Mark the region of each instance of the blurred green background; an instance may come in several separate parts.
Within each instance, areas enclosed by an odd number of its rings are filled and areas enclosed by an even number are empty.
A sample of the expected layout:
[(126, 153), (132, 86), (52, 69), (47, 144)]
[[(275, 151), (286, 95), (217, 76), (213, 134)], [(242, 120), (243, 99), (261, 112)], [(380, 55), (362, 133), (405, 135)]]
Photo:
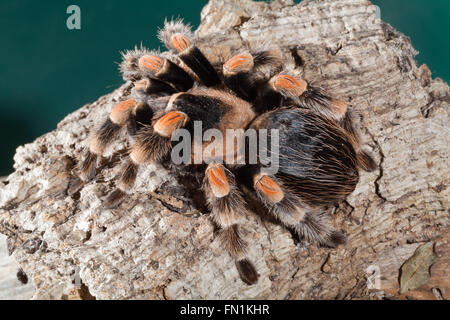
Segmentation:
[[(11, 173), (14, 153), (17, 146), (32, 141), (37, 137), (55, 128), (57, 123), (67, 114), (119, 86), (122, 82), (117, 70), (117, 64), (120, 60), (119, 51), (131, 48), (142, 42), (146, 47), (155, 48), (161, 46), (155, 36), (158, 27), (162, 25), (165, 17), (182, 17), (196, 27), (200, 21), (200, 11), (207, 1), (170, 0), (166, 1), (132, 0), (97, 0), (48, 0), (44, 1), (28, 0), (0, 0), (0, 138), (0, 176)], [(380, 7), (382, 18), (410, 37), (416, 49), (420, 51), (419, 62), (428, 64), (434, 76), (450, 81), (450, 65), (448, 57), (450, 50), (449, 38), (447, 33), (450, 29), (450, 0), (375, 0), (372, 2)], [(81, 9), (82, 30), (70, 30), (66, 29), (67, 6), (77, 4)]]

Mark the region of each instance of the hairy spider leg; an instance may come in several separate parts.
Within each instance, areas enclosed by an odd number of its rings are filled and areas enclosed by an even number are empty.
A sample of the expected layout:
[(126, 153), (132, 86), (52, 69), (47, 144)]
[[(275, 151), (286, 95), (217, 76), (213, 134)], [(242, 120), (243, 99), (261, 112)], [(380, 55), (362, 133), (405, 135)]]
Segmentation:
[(149, 105), (144, 101), (146, 96), (156, 93), (166, 95), (176, 92), (175, 88), (168, 84), (158, 80), (145, 78), (136, 82), (133, 90), (139, 98), (131, 98), (119, 103), (113, 108), (108, 117), (104, 122), (91, 136), (89, 143), (89, 147), (85, 153), (84, 160), (79, 164), (78, 169), (79, 173), (78, 177), (72, 180), (67, 191), (69, 195), (76, 193), (82, 187), (84, 183), (92, 179), (95, 175), (95, 171), (99, 157), (101, 157), (108, 146), (117, 138), (121, 128), (126, 127), (130, 136), (134, 137), (139, 130), (145, 126), (150, 125), (153, 115), (153, 111)]
[(254, 61), (253, 56), (249, 53), (246, 52), (241, 54), (236, 55), (231, 58), (223, 65), (224, 83), (239, 97), (248, 101), (253, 101), (256, 95), (256, 87), (254, 82), (252, 79), (252, 70), (254, 66)]
[(244, 52), (235, 55), (228, 60), (226, 62), (223, 66), (224, 83), (239, 97), (250, 102), (254, 101), (260, 88), (262, 87), (260, 81), (255, 81), (254, 76), (255, 71), (260, 67), (269, 65), (273, 67), (281, 66), (281, 61), (279, 53), (277, 50), (261, 50), (254, 53)]
[(304, 203), (293, 193), (281, 183), (281, 181), (274, 176), (258, 173), (253, 176), (254, 189), (260, 200), (276, 218), (286, 226), (292, 228), (298, 234), (300, 238), (309, 242), (313, 241), (328, 247), (335, 247), (346, 242), (346, 236), (340, 231), (334, 230), (325, 212), (319, 209), (313, 209)]
[(206, 169), (203, 187), (211, 212), (211, 218), (217, 226), (221, 228), (219, 237), (222, 244), (225, 249), (230, 256), (235, 259), (236, 266), (240, 276), (243, 281), (250, 285), (257, 282), (258, 276), (256, 269), (247, 257), (247, 251), (248, 243), (244, 240), (240, 231), (240, 227), (239, 223), (240, 219), (246, 212), (244, 200), (235, 182), (234, 175), (226, 168), (222, 164), (214, 163), (210, 163)]
[(173, 87), (169, 84), (162, 81), (155, 79), (145, 78), (136, 82), (134, 88), (137, 94), (142, 96), (146, 96), (154, 94), (171, 95), (179, 91)]
[(78, 164), (78, 178), (71, 181), (68, 190), (69, 195), (76, 193), (84, 183), (94, 178), (96, 166), (97, 166), (98, 158), (102, 156), (106, 149), (117, 137), (121, 128), (125, 126), (128, 120), (131, 110), (142, 103), (134, 99), (129, 99), (119, 103), (113, 108), (108, 117), (98, 129), (91, 136), (89, 142), (89, 146), (85, 153), (85, 158)]
[(177, 53), (180, 60), (190, 68), (198, 77), (203, 84), (208, 87), (214, 86), (220, 84), (221, 81), (215, 69), (197, 46), (195, 45), (194, 36), (189, 26), (185, 25), (180, 21), (166, 21), (163, 29), (159, 31), (158, 36), (168, 49)]
[(126, 194), (134, 185), (140, 165), (160, 161), (171, 151), (171, 135), (175, 130), (184, 126), (189, 119), (185, 113), (178, 111), (169, 111), (162, 116), (155, 122), (153, 126), (145, 126), (136, 132), (135, 137), (135, 142), (130, 151), (129, 156), (121, 171), (122, 172), (118, 181), (117, 188), (108, 195), (104, 202), (104, 208), (113, 208), (118, 206)]
[(157, 55), (144, 55), (139, 58), (137, 66), (138, 65), (139, 70), (143, 73), (144, 76), (157, 79), (174, 85), (175, 88), (179, 91), (186, 91), (193, 87), (194, 81), (187, 72), (177, 65), (171, 61), (165, 58), (161, 57)]

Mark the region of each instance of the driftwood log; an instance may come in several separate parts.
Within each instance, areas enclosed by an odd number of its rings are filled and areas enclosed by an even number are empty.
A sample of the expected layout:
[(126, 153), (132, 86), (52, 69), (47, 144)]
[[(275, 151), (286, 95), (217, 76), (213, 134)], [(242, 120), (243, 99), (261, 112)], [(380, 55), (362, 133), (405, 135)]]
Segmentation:
[(18, 149), (15, 158), (15, 172), (0, 184), (0, 232), (8, 235), (8, 249), (35, 287), (34, 298), (161, 299), (221, 298), (302, 299), (407, 298), (450, 299), (449, 262), (450, 239), (449, 232), (449, 88), (441, 79), (433, 79), (427, 65), (417, 66), (413, 56), (417, 54), (408, 38), (376, 17), (376, 8), (367, 0), (306, 0), (297, 5), (288, 0), (266, 2), (210, 0), (201, 13), (201, 24), (197, 31), (201, 46), (210, 57), (225, 57), (233, 49), (255, 46), (263, 40), (279, 45), (285, 54), (289, 69), (326, 89), (335, 96), (347, 99), (358, 114), (363, 138), (376, 157), (380, 169), (372, 173), (362, 173), (358, 187), (346, 201), (331, 209), (337, 226), (348, 234), (349, 241), (345, 246), (332, 250), (309, 245), (306, 249), (297, 245), (290, 232), (257, 210), (250, 211), (245, 224), (247, 238), (251, 244), (250, 257), (255, 263), (260, 279), (256, 285), (247, 286), (239, 278), (232, 259), (220, 248), (214, 229), (205, 211), (192, 205), (189, 188), (178, 184), (171, 174), (159, 166), (150, 165), (142, 170), (133, 193), (115, 210), (105, 210), (101, 208), (102, 199), (114, 186), (114, 179), (127, 146), (125, 137), (112, 148), (99, 169), (99, 177), (84, 186), (80, 193), (70, 197), (66, 195), (67, 186), (90, 129), (106, 116), (113, 104), (129, 93), (130, 83), (65, 117), (55, 130)]

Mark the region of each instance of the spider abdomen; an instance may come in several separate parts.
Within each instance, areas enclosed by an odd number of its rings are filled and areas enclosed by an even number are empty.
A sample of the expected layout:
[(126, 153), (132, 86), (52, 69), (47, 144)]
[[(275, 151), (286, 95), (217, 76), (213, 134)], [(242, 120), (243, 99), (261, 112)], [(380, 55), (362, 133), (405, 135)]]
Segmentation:
[[(344, 198), (354, 190), (359, 178), (356, 154), (351, 139), (345, 131), (332, 121), (326, 119), (319, 115), (308, 110), (307, 109), (280, 109), (264, 114), (262, 119), (256, 119), (257, 126), (268, 129), (268, 139), (275, 139), (270, 133), (271, 129), (278, 130), (279, 144), (279, 154), (278, 171), (275, 175), (281, 183), (304, 202), (312, 206), (319, 206), (333, 203)], [(267, 142), (269, 149), (272, 144)]]

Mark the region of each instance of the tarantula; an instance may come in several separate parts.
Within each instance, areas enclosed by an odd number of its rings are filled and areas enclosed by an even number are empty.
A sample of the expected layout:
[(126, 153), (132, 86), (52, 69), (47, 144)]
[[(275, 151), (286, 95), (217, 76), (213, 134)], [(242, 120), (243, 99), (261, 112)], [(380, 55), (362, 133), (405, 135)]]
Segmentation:
[[(115, 208), (133, 187), (140, 166), (152, 162), (167, 162), (174, 144), (171, 139), (178, 130), (185, 129), (192, 133), (196, 121), (202, 122), (202, 130), (215, 129), (222, 133), (229, 129), (254, 129), (260, 135), (268, 132), (266, 140), (274, 139), (271, 129), (278, 131), (277, 144), (278, 172), (268, 172), (258, 153), (256, 163), (250, 163), (247, 155), (243, 164), (237, 164), (224, 155), (231, 153), (235, 161), (236, 147), (226, 149), (222, 154), (211, 154), (202, 161), (203, 190), (209, 207), (211, 220), (221, 229), (220, 238), (227, 251), (235, 260), (240, 277), (246, 284), (254, 284), (259, 276), (246, 254), (247, 244), (240, 231), (239, 221), (246, 211), (245, 201), (239, 187), (246, 184), (256, 197), (282, 224), (296, 232), (301, 239), (329, 247), (335, 247), (346, 242), (345, 233), (333, 229), (324, 208), (343, 199), (353, 191), (359, 179), (358, 169), (374, 170), (376, 165), (371, 156), (364, 150), (353, 124), (350, 109), (345, 101), (332, 98), (322, 90), (289, 72), (282, 71), (282, 52), (276, 48), (237, 52), (223, 64), (222, 70), (216, 70), (195, 43), (195, 38), (189, 27), (178, 21), (165, 22), (164, 29), (159, 31), (159, 37), (171, 53), (176, 63), (156, 52), (140, 48), (124, 53), (120, 69), (124, 79), (134, 84), (131, 97), (115, 106), (103, 124), (92, 134), (86, 155), (79, 165), (78, 177), (69, 188), (69, 194), (76, 192), (83, 184), (94, 177), (98, 160), (124, 126), (133, 140), (116, 187), (105, 199), (105, 208)], [(192, 146), (207, 147), (208, 143), (193, 139)], [(269, 77), (263, 75), (262, 68), (270, 73)], [(248, 147), (248, 139), (242, 137), (244, 144)], [(272, 147), (267, 147), (268, 152), (275, 152)]]

